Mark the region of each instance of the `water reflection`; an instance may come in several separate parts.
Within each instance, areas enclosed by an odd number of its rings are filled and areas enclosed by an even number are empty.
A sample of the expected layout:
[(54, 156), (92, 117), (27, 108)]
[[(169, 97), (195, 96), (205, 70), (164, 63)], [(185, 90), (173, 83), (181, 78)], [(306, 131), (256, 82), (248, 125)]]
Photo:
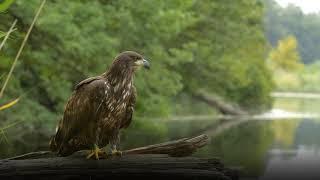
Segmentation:
[[(270, 179), (319, 179), (320, 177), (319, 169), (320, 163), (320, 155), (318, 146), (308, 146), (300, 145), (293, 150), (289, 151), (289, 150), (285, 151), (281, 149), (273, 149), (270, 154), (265, 171), (259, 179), (263, 180)], [(276, 154), (275, 151), (279, 151)]]
[(297, 129), (298, 129), (296, 134), (295, 137), (295, 146), (297, 147), (300, 145), (308, 146), (313, 147), (320, 147), (320, 118), (319, 120), (315, 119), (316, 120), (306, 120), (302, 121)]
[(219, 134), (212, 138), (208, 146), (198, 152), (195, 156), (213, 156), (220, 157), (226, 164), (234, 166), (238, 166), (242, 167), (247, 177), (248, 176), (257, 176), (263, 173), (265, 165), (264, 161), (265, 161), (268, 150), (273, 146), (275, 136), (270, 125), (273, 121), (260, 121), (248, 121), (233, 127)]
[[(299, 159), (303, 159), (305, 155), (308, 151), (303, 151), (300, 147), (308, 148), (312, 150), (318, 149), (320, 144), (317, 140), (320, 135), (320, 123), (312, 119), (279, 119), (275, 120), (257, 119), (248, 119), (226, 120), (214, 123), (212, 120), (205, 120), (177, 121), (161, 123), (167, 131), (157, 138), (153, 137), (153, 143), (161, 142), (167, 140), (196, 135), (203, 133), (209, 135), (210, 141), (208, 145), (197, 152), (193, 156), (202, 157), (220, 157), (227, 165), (243, 167), (244, 175), (257, 178), (260, 177), (268, 178), (270, 174), (276, 173), (273, 169), (278, 166), (282, 166), (281, 162), (285, 163), (299, 156)], [(148, 144), (146, 141), (149, 137), (144, 134), (135, 134), (128, 131), (125, 136), (129, 139), (134, 138), (139, 139), (140, 145), (144, 145)], [(136, 143), (127, 143), (131, 141), (124, 141), (126, 148), (138, 147)], [(151, 134), (155, 134), (154, 130)]]
[(248, 121), (231, 128), (212, 138), (210, 144), (195, 155), (200, 156), (214, 156), (221, 157), (227, 164), (239, 166), (243, 167), (246, 176), (257, 177), (261, 176), (261, 179), (284, 179), (306, 179), (306, 177), (320, 177), (320, 173), (318, 167), (320, 167), (320, 120), (312, 119), (307, 119), (297, 120), (290, 119), (286, 120), (276, 120), (268, 121), (264, 120)]
[[(122, 149), (127, 149), (152, 144), (158, 143), (174, 139), (198, 135), (204, 133), (210, 136), (209, 144), (194, 154), (194, 156), (201, 157), (218, 157), (228, 165), (242, 167), (245, 176), (263, 180), (270, 179), (295, 179), (309, 179), (305, 177), (318, 177), (320, 180), (320, 172), (318, 168), (320, 164), (320, 118), (316, 118), (317, 109), (319, 101), (280, 99), (275, 102), (276, 110), (257, 116), (230, 120), (200, 119), (177, 121), (155, 121), (135, 120), (131, 126), (123, 133), (121, 145)], [(47, 149), (48, 137), (31, 135), (33, 143), (23, 142), (13, 142), (0, 144), (0, 155), (2, 158), (27, 152)], [(287, 115), (283, 117), (283, 112)]]

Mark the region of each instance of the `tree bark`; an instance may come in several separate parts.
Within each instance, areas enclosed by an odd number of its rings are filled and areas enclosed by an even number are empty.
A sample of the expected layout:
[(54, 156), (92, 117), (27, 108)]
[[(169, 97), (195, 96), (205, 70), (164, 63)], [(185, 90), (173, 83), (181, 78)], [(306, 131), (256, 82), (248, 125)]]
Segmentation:
[(123, 151), (123, 156), (119, 157), (110, 157), (106, 159), (97, 160), (85, 159), (86, 151), (80, 151), (68, 157), (58, 157), (52, 152), (46, 151), (30, 153), (0, 161), (0, 179), (10, 178), (11, 179), (26, 179), (30, 178), (35, 179), (102, 179), (124, 177), (136, 177), (140, 179), (162, 179), (166, 177), (172, 177), (182, 179), (219, 179), (223, 180), (238, 179), (238, 171), (224, 167), (220, 160), (215, 158), (206, 159), (193, 157), (181, 157), (190, 155), (199, 148), (207, 144), (209, 138), (205, 135), (201, 135), (193, 138), (185, 138), (173, 141)]
[(237, 172), (234, 170), (227, 168), (217, 159), (203, 159), (192, 157), (171, 157), (167, 155), (148, 154), (142, 155), (135, 154), (137, 155), (125, 155), (121, 157), (115, 157), (110, 159), (98, 160), (87, 160), (83, 158), (71, 157), (61, 157), (41, 159), (11, 160), (4, 160), (0, 161), (0, 179), (6, 179), (10, 177), (10, 179), (83, 179), (101, 179), (125, 177), (137, 177), (140, 179), (162, 179), (166, 177), (172, 177), (182, 179), (216, 179), (223, 180), (238, 179)]

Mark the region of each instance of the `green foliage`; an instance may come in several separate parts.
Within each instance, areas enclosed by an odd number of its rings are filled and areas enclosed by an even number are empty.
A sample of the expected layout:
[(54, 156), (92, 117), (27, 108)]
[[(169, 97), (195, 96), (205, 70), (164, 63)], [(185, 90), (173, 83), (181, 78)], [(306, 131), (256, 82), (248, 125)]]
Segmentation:
[(186, 91), (190, 94), (198, 90), (203, 89), (209, 92), (213, 92), (239, 104), (249, 110), (260, 110), (271, 106), (271, 101), (269, 94), (272, 88), (271, 77), (268, 70), (265, 66), (264, 57), (266, 46), (263, 31), (263, 8), (261, 4), (255, 0), (243, 1), (206, 1), (197, 1), (193, 9), (198, 16), (197, 21), (186, 31), (181, 35), (177, 44), (182, 48), (171, 52), (175, 55), (175, 59), (190, 59), (189, 61), (176, 67), (183, 76), (182, 82)]
[[(195, 92), (203, 89), (210, 93), (215, 93), (248, 109), (262, 109), (270, 106), (271, 102), (269, 95), (272, 88), (271, 78), (268, 70), (265, 65), (264, 56), (266, 45), (262, 24), (263, 14), (262, 4), (255, 0), (241, 0), (237, 1), (227, 0), (178, 0), (164, 1), (154, 0), (68, 1), (56, 0), (58, 1), (48, 1), (36, 24), (10, 82), (5, 98), (11, 98), (23, 94), (23, 98), (16, 107), (0, 114), (0, 119), (16, 121), (26, 119), (31, 122), (16, 129), (27, 133), (35, 129), (48, 135), (53, 133), (54, 126), (62, 114), (64, 106), (75, 84), (85, 78), (103, 73), (118, 53), (125, 50), (134, 50), (143, 54), (150, 60), (152, 66), (150, 71), (141, 71), (137, 73), (135, 81), (138, 91), (138, 96), (135, 117), (135, 125), (131, 127), (145, 131), (165, 133), (165, 129), (140, 118), (148, 119), (173, 115), (177, 113), (201, 113), (205, 110), (203, 103), (198, 103), (191, 97)], [(1, 54), (0, 72), (7, 72), (20, 41), (24, 34), (34, 15), (34, 11), (39, 5), (39, 1), (35, 0), (24, 1), (17, 0), (5, 15), (0, 17), (0, 30), (8, 29), (14, 16), (19, 19), (18, 29), (15, 33), (16, 39), (9, 41), (3, 54)], [(183, 111), (183, 105), (191, 106)], [(192, 107), (197, 107), (192, 111), (188, 112)]]
[(0, 32), (0, 39), (6, 35), (6, 33), (1, 31)]
[(14, 1), (15, 0), (0, 0), (0, 12), (3, 12), (7, 10)]
[[(7, 10), (14, 1), (15, 0), (0, 0), (0, 13), (2, 13)], [(0, 31), (0, 39), (6, 36), (6, 32)]]
[(303, 64), (300, 61), (300, 56), (298, 51), (297, 50), (298, 45), (297, 42), (296, 38), (293, 36), (289, 36), (282, 40), (279, 40), (277, 48), (272, 50), (269, 55), (269, 57), (271, 69), (279, 69), (287, 71), (296, 71), (302, 68), (303, 68)]
[(289, 36), (281, 40), (279, 40), (277, 48), (271, 50), (269, 54), (269, 59), (268, 57), (270, 69), (273, 71), (275, 76), (277, 77), (277, 76), (276, 72), (280, 70), (281, 71), (285, 71), (289, 73), (291, 71), (298, 71), (302, 69), (303, 69), (303, 65), (300, 61), (300, 57), (299, 53), (297, 49), (298, 45), (296, 38), (293, 36)]
[(314, 63), (306, 66), (305, 66), (304, 70), (301, 74), (301, 84), (300, 89), (302, 86), (303, 90), (302, 88), (303, 91), (315, 92), (319, 92), (320, 90), (320, 83), (319, 85), (320, 79), (320, 70), (319, 72), (320, 66), (320, 62), (319, 60)]
[(315, 63), (309, 64), (304, 66), (304, 68), (298, 71), (290, 72), (279, 71), (275, 71), (275, 76), (278, 78), (275, 78), (275, 82), (277, 85), (277, 90), (281, 91), (312, 92), (319, 92), (320, 90), (320, 84), (319, 86), (320, 78), (320, 74), (319, 70), (320, 66), (320, 62), (316, 61)]
[(320, 90), (319, 82), (320, 80), (320, 75), (319, 71), (320, 65), (318, 61), (313, 62), (315, 63), (303, 65), (300, 61), (300, 56), (297, 50), (298, 45), (296, 40), (294, 36), (288, 36), (288, 37), (279, 41), (277, 48), (272, 49), (272, 50), (269, 54), (268, 65), (270, 69), (273, 73), (274, 79), (278, 91), (307, 91), (316, 92)]
[(277, 47), (272, 49), (269, 54), (268, 61), (268, 65), (269, 69), (273, 72), (273, 76), (277, 90), (293, 90), (302, 89), (302, 80), (300, 76), (304, 69), (304, 64), (301, 62), (299, 53), (297, 49), (298, 45), (296, 38), (293, 36), (289, 36), (285, 38), (280, 40)]
[(266, 9), (266, 13), (265, 24), (266, 35), (269, 41), (273, 46), (277, 45), (278, 40), (282, 39), (290, 35), (294, 35), (297, 39), (299, 43), (299, 52), (304, 63), (311, 63), (319, 59), (320, 59), (319, 43), (320, 37), (320, 14), (304, 14), (300, 8), (290, 4), (287, 8), (283, 8), (279, 5), (273, 0), (265, 0)]

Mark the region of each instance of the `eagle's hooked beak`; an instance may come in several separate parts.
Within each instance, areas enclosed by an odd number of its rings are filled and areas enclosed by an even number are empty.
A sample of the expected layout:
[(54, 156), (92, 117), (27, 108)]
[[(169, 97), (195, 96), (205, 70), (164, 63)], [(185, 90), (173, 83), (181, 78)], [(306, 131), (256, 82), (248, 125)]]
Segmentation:
[(149, 61), (146, 60), (146, 59), (142, 59), (137, 61), (136, 60), (135, 65), (139, 67), (142, 66), (146, 68), (146, 69), (150, 69), (150, 65)]
[(143, 59), (143, 65), (146, 69), (150, 69), (150, 65), (149, 61), (148, 61), (145, 59)]

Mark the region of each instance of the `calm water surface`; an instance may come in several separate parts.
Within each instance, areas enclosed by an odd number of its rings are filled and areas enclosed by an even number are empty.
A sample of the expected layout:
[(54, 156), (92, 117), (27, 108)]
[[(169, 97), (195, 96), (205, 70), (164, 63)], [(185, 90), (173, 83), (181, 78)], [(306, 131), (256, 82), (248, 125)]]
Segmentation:
[[(245, 177), (251, 179), (259, 179), (263, 180), (270, 179), (320, 179), (320, 118), (309, 116), (317, 113), (320, 106), (320, 99), (309, 99), (277, 98), (272, 113), (265, 115), (273, 118), (256, 119), (228, 120), (217, 123), (212, 119), (204, 120), (195, 119), (193, 120), (164, 121), (149, 123), (148, 125), (141, 123), (135, 123), (126, 130), (122, 137), (121, 147), (124, 149), (162, 142), (173, 139), (198, 135), (204, 133), (210, 136), (210, 143), (198, 151), (193, 155), (199, 157), (219, 157), (225, 164), (242, 168)], [(24, 143), (29, 145), (22, 146), (21, 143), (15, 144), (12, 148), (2, 152), (2, 158), (37, 150), (47, 150), (48, 139), (44, 137), (44, 140), (39, 139), (38, 148), (34, 143)]]
[[(251, 179), (259, 179), (263, 180), (270, 179), (320, 179), (320, 118), (315, 117), (320, 106), (320, 99), (311, 99), (277, 98), (275, 102), (273, 111), (265, 116), (271, 116), (266, 118), (253, 120), (248, 119), (231, 121), (224, 121), (213, 125), (212, 120), (196, 120), (167, 122), (166, 128), (167, 139), (173, 139), (207, 133), (210, 137), (210, 143), (205, 147), (199, 150), (194, 156), (203, 157), (218, 157), (226, 164), (232, 166), (241, 167), (246, 178)], [(143, 141), (149, 138), (142, 135), (136, 137)], [(160, 141), (159, 139), (154, 141)]]

